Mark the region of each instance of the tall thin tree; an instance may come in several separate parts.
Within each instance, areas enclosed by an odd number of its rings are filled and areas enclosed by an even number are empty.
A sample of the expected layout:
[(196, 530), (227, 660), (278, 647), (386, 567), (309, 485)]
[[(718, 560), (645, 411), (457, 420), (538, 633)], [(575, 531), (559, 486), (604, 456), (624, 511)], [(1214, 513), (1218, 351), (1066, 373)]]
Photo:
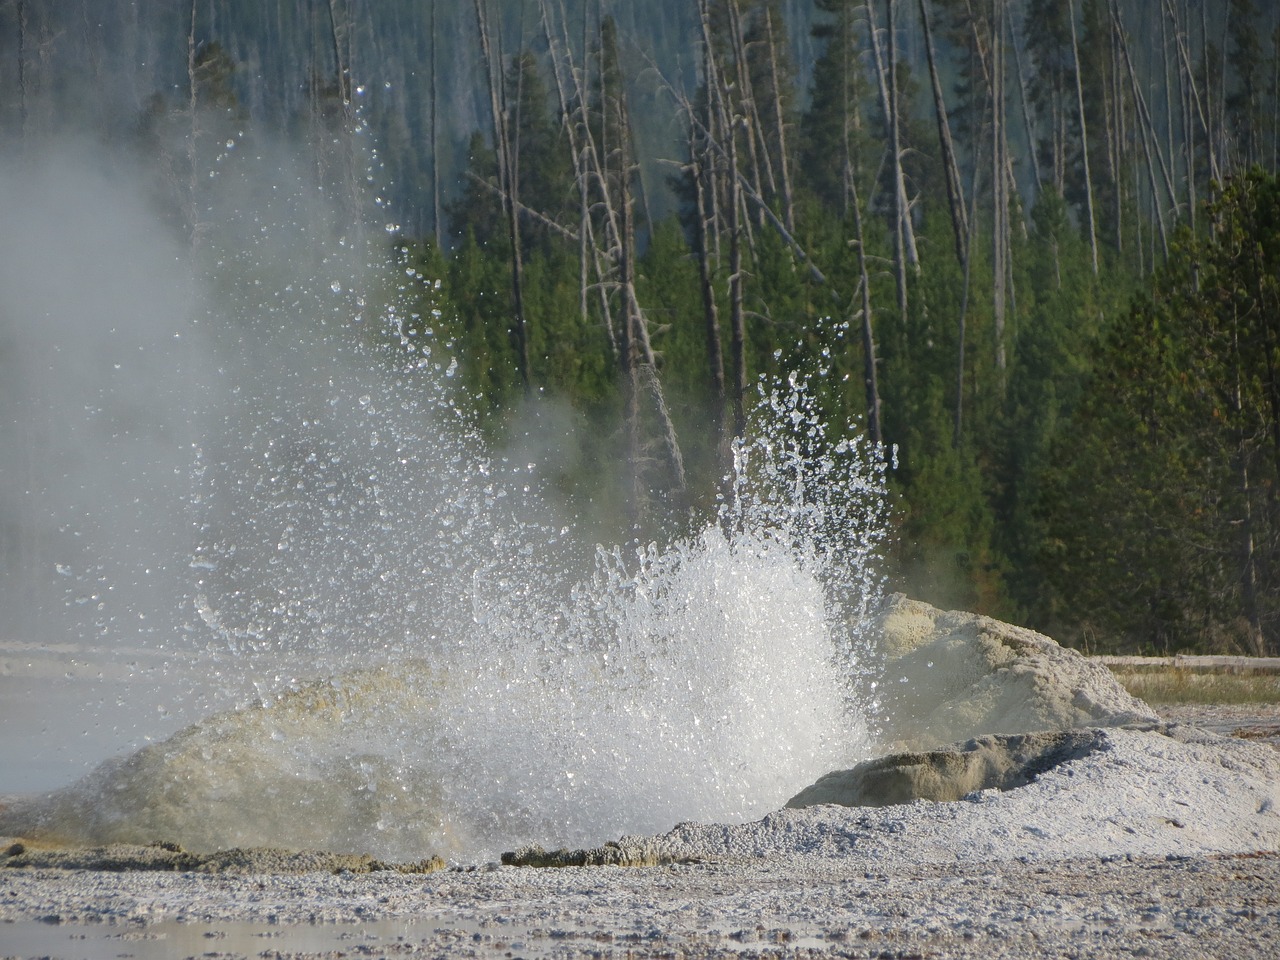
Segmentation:
[(517, 367), (522, 387), (526, 395), (533, 393), (530, 373), (527, 323), (524, 300), (523, 261), (519, 223), (518, 199), (519, 195), (518, 172), (512, 141), (506, 99), (504, 71), (500, 51), (495, 55), (489, 24), (486, 0), (473, 0), (480, 40), (483, 65), (487, 79), (500, 190), (510, 249), (513, 319), (511, 333), (516, 351)]
[(1075, 23), (1074, 2), (1068, 4), (1067, 16), (1070, 26), (1071, 39), (1080, 130), (1081, 151), (1084, 183), (1086, 192), (1086, 206), (1091, 257), (1093, 271), (1096, 276), (1099, 271), (1096, 222), (1094, 210), (1092, 179), (1089, 166), (1089, 145), (1077, 32)]

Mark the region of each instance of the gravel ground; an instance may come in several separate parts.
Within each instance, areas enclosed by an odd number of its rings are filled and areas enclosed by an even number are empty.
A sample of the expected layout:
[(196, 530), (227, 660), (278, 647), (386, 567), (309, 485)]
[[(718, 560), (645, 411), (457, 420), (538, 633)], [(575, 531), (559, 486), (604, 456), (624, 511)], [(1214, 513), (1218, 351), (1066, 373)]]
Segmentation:
[[(281, 873), (117, 872), (32, 866), (0, 870), (0, 956), (83, 958), (309, 958), (369, 956), (458, 957), (1132, 957), (1280, 957), (1280, 823), (1276, 757), (1257, 742), (1117, 732), (1106, 750), (1047, 772), (1029, 786), (946, 804), (919, 803), (885, 809), (819, 807), (778, 813), (745, 825), (685, 824), (663, 837), (633, 841), (676, 861), (659, 866), (536, 868), (481, 864), (414, 876), (389, 871)], [(1217, 718), (1245, 729), (1271, 722), (1260, 716)]]
[(1162, 717), (1172, 722), (1190, 724), (1225, 735), (1238, 737), (1268, 744), (1280, 750), (1280, 703), (1274, 704), (1250, 704), (1230, 705), (1194, 704), (1162, 705), (1157, 708)]
[[(1, 910), (10, 914), (15, 901), (40, 906), (41, 955), (86, 956), (86, 933), (163, 931), (154, 945), (169, 948), (165, 919), (199, 930), (208, 945), (190, 956), (333, 957), (339, 956), (560, 957), (637, 956), (700, 957), (1095, 957), (1280, 957), (1280, 856), (1268, 854), (1171, 858), (1090, 858), (1045, 862), (1002, 861), (989, 863), (856, 866), (797, 858), (681, 864), (652, 868), (503, 868), (412, 877), (395, 874), (214, 876), (146, 873), (57, 875), (58, 870), (5, 874)], [(312, 943), (305, 950), (292, 945), (297, 924), (317, 924), (332, 944)], [(60, 933), (66, 953), (53, 953)], [(130, 953), (141, 957), (136, 939)]]

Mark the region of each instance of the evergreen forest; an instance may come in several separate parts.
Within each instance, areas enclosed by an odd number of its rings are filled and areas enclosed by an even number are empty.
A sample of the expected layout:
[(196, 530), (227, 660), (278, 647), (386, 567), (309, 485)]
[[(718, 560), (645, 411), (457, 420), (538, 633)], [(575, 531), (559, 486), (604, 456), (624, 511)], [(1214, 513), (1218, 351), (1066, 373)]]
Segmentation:
[(1280, 653), (1280, 9), (1254, 0), (380, 0), (0, 0), (0, 152), (31, 152), (73, 127), (128, 153), (156, 182), (156, 202), (185, 243), (201, 243), (201, 173), (268, 128), (301, 143), (337, 199), (353, 204), (375, 179), (389, 249), (419, 281), (405, 337), (432, 335), (452, 344), (483, 429), (501, 443), (532, 405), (553, 405), (575, 429), (561, 450), (555, 485), (585, 520), (636, 537), (716, 510), (736, 439), (747, 434), (760, 378), (807, 376), (827, 423), (862, 432), (893, 466), (889, 583), (924, 601), (1014, 619), (1088, 651)]

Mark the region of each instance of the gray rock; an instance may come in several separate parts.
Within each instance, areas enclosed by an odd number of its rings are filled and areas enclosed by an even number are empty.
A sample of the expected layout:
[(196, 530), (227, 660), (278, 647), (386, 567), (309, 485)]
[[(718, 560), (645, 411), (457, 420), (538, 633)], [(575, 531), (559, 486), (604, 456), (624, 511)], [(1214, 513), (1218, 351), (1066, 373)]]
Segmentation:
[(964, 612), (944, 611), (897, 594), (880, 616), (878, 649), (883, 657), (878, 709), (872, 719), (882, 744), (894, 750), (923, 750), (989, 734), (1009, 734), (1155, 721), (1158, 717), (1149, 706), (1126, 692), (1105, 666), (1060, 645), (1047, 636), (985, 616)]
[[(428, 666), (414, 661), (395, 666), (371, 668), (304, 685), (264, 703), (212, 716), (131, 754), (107, 761), (79, 781), (46, 794), (15, 799), (0, 808), (0, 833), (60, 845), (147, 845), (162, 839), (195, 851), (282, 846), (298, 850), (362, 850), (391, 859), (404, 850), (434, 853), (443, 848), (442, 794), (447, 773), (442, 764), (402, 764), (386, 747), (387, 731), (410, 727), (430, 743), (439, 695), (437, 676)], [(380, 838), (383, 845), (370, 851), (370, 838)]]
[(879, 807), (913, 802), (917, 800), (954, 801), (984, 789), (1008, 790), (1028, 784), (1038, 775), (1066, 761), (1081, 758), (1104, 746), (1106, 734), (1102, 729), (1091, 729), (983, 736), (937, 750), (897, 753), (860, 763), (851, 769), (828, 773), (787, 802), (787, 808), (802, 808), (822, 804)]

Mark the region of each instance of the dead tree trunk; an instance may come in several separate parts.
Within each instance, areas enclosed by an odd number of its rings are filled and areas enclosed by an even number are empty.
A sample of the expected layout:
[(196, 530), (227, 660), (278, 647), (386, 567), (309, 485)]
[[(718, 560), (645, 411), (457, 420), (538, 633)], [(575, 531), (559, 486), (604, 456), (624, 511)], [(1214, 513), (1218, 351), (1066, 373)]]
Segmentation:
[[(1135, 102), (1139, 138), (1142, 144), (1156, 223), (1165, 259), (1170, 255), (1164, 213), (1156, 180), (1152, 141), (1155, 129), (1145, 108), (1145, 100), (1128, 51), (1127, 32), (1124, 28), (1116, 2), (1112, 0), (1111, 13), (1130, 81), (1130, 90)], [(1176, 205), (1176, 197), (1166, 171), (1166, 181), (1172, 203)], [(1159, 142), (1154, 143), (1154, 150), (1159, 154)], [(1163, 167), (1163, 156), (1159, 159)]]
[(742, 244), (743, 235), (742, 220), (742, 194), (737, 167), (736, 138), (731, 128), (726, 137), (729, 153), (728, 190), (729, 284), (731, 339), (732, 388), (731, 397), (734, 437), (743, 438), (746, 432), (745, 397), (746, 390), (745, 327)]
[(1115, 222), (1115, 244), (1117, 252), (1124, 252), (1124, 202), (1126, 186), (1124, 182), (1123, 167), (1125, 132), (1125, 109), (1120, 78), (1120, 63), (1119, 42), (1113, 24), (1108, 33), (1110, 44), (1110, 102), (1112, 106), (1108, 155), (1113, 188), (1113, 211)]
[(1253, 493), (1249, 473), (1248, 441), (1243, 425), (1243, 397), (1238, 318), (1233, 318), (1232, 338), (1234, 383), (1232, 387), (1231, 410), (1238, 425), (1235, 450), (1231, 458), (1241, 497), (1241, 515), (1238, 519), (1240, 579), (1243, 612), (1248, 632), (1248, 641), (1254, 655), (1266, 656), (1266, 643), (1260, 620), (1258, 602), (1258, 565), (1252, 504)]
[(360, 214), (360, 174), (354, 134), (357, 119), (353, 97), (352, 26), (350, 6), (347, 0), (328, 0), (330, 38), (335, 64), (335, 75), (342, 127), (338, 156), (342, 186), (342, 201), (345, 206), (344, 212), (348, 222), (354, 224), (358, 236), (363, 234), (363, 218)]
[(899, 118), (898, 118), (894, 53), (896, 49), (894, 42), (893, 0), (889, 0), (889, 63), (885, 65), (874, 14), (874, 0), (867, 0), (866, 7), (870, 40), (882, 109), (885, 118), (888, 149), (894, 186), (894, 211), (895, 272), (900, 319), (904, 332), (908, 321), (908, 264), (914, 267), (918, 262), (901, 160)]
[[(704, 48), (707, 52), (707, 95), (714, 111), (716, 126), (721, 130), (726, 169), (724, 175), (726, 230), (729, 246), (730, 359), (731, 375), (728, 390), (734, 437), (744, 438), (746, 431), (745, 396), (746, 391), (745, 318), (743, 295), (742, 219), (743, 206), (737, 143), (738, 123), (733, 115), (725, 84), (716, 63), (708, 4), (703, 0), (699, 6)], [(731, 14), (736, 7), (735, 1), (731, 6)]]
[[(956, 393), (953, 434), (953, 449), (960, 449), (963, 441), (964, 395), (964, 385), (967, 339), (967, 315), (972, 279), (972, 257), (964, 260), (962, 295), (957, 325), (957, 340)], [(978, 194), (980, 185), (979, 177), (982, 166), (982, 146), (978, 140), (970, 192), (971, 202), (967, 248), (972, 250), (974, 231), (977, 219)]]
[(187, 58), (189, 127), (186, 147), (188, 170), (188, 182), (186, 186), (184, 202), (190, 242), (193, 249), (200, 245), (202, 230), (198, 218), (199, 205), (197, 194), (199, 187), (198, 156), (198, 141), (201, 134), (199, 122), (199, 81), (197, 73), (197, 46), (196, 42), (197, 0), (192, 0), (190, 9), (189, 30), (187, 41)]
[[(1181, 29), (1175, 29), (1174, 34), (1184, 77), (1189, 88), (1196, 108), (1196, 113), (1205, 137), (1210, 176), (1214, 181), (1221, 181), (1221, 176), (1212, 128), (1210, 110), (1206, 103), (1207, 97), (1202, 98), (1195, 78), (1195, 74)], [(1166, 15), (1174, 19), (1176, 27), (1178, 19), (1170, 0), (1165, 0)], [(1119, 29), (1118, 22), (1115, 28)]]
[(1070, 25), (1073, 59), (1079, 116), (1083, 170), (1086, 192), (1086, 203), (1093, 274), (1097, 275), (1099, 270), (1096, 223), (1094, 210), (1092, 180), (1089, 165), (1089, 148), (1081, 71), (1073, 2), (1068, 7), (1067, 15)]
[(717, 159), (711, 146), (716, 127), (714, 99), (718, 94), (719, 81), (712, 48), (705, 40), (702, 44), (705, 94), (703, 130), (699, 132), (692, 106), (687, 104), (692, 178), (695, 196), (695, 236), (700, 292), (703, 304), (708, 370), (710, 382), (711, 426), (722, 471), (726, 473), (729, 465), (729, 437), (726, 431), (726, 390), (723, 351), (719, 320), (719, 311), (714, 284), (712, 236), (716, 229), (713, 205), (716, 192), (716, 173)]
[(430, 54), (431, 58), (430, 75), (430, 144), (432, 175), (432, 192), (433, 230), (437, 249), (443, 249), (443, 224), (440, 183), (438, 136), (437, 40), (438, 38), (436, 17), (438, 0), (432, 0), (430, 20)]
[[(1197, 202), (1196, 165), (1196, 141), (1191, 88), (1194, 79), (1188, 77), (1179, 56), (1176, 67), (1181, 115), (1182, 149), (1180, 153), (1187, 197), (1186, 203), (1188, 223), (1193, 234), (1196, 229)], [(1173, 45), (1176, 52), (1180, 41), (1180, 24), (1175, 20), (1172, 24)], [(1176, 16), (1176, 9), (1169, 6), (1169, 16)]]
[[(588, 125), (584, 133), (588, 143), (587, 158), (597, 186), (608, 247), (616, 268), (617, 286), (622, 298), (620, 355), (627, 398), (627, 427), (635, 496), (632, 505), (638, 519), (647, 495), (641, 483), (641, 386), (650, 397), (670, 472), (671, 492), (682, 498), (687, 484), (682, 454), (657, 372), (656, 359), (650, 342), (647, 322), (635, 293), (635, 243), (631, 178), (635, 172), (631, 149), (632, 138), (626, 94), (620, 70), (610, 68), (609, 64), (616, 65), (617, 49), (606, 41), (603, 22), (601, 36), (601, 105), (603, 116), (602, 131), (606, 134), (612, 124), (618, 142), (611, 153), (617, 158), (617, 175), (611, 178), (607, 163), (608, 152), (598, 151)], [(609, 77), (617, 78), (617, 89), (610, 88)], [(584, 90), (581, 102), (587, 102)]]
[(749, 159), (753, 186), (757, 193), (767, 196), (761, 158), (763, 152), (766, 170), (769, 162), (767, 149), (758, 149), (757, 140), (762, 134), (747, 57), (743, 28), (738, 0), (726, 0), (726, 8), (729, 18), (729, 28), (736, 78), (735, 86), (738, 96), (737, 100), (741, 113), (734, 109), (730, 91), (726, 88), (723, 94), (729, 108), (734, 115), (741, 118), (732, 128), (735, 132), (741, 128)]
[(504, 71), (499, 55), (494, 55), (488, 23), (486, 0), (473, 0), (481, 44), (482, 57), (488, 83), (494, 142), (504, 215), (510, 244), (513, 322), (511, 333), (516, 352), (517, 365), (522, 387), (526, 395), (531, 394), (527, 329), (523, 298), (523, 270), (518, 215), (518, 179), (507, 116)]
[(881, 403), (878, 387), (877, 352), (874, 332), (870, 282), (858, 195), (855, 180), (850, 176), (853, 221), (860, 278), (861, 310), (861, 324), (864, 366), (864, 383), (868, 436), (874, 449), (879, 451), (883, 443)]
[[(581, 67), (575, 64), (567, 31), (567, 21), (563, 0), (559, 4), (561, 30), (556, 30), (546, 0), (540, 0), (540, 8), (562, 120), (566, 128), (579, 198), (579, 228), (577, 237), (579, 257), (579, 310), (584, 324), (589, 323), (589, 292), (594, 289), (598, 297), (601, 319), (614, 357), (618, 358), (620, 350), (612, 317), (606, 276), (591, 214), (593, 204), (591, 183), (599, 168), (592, 161), (596, 154), (587, 111), (586, 91), (590, 79), (584, 74), (590, 59), (585, 59)], [(568, 91), (569, 83), (573, 83), (573, 98)]]
[(1002, 376), (1006, 366), (1005, 334), (1007, 295), (1006, 286), (1008, 255), (1008, 185), (1006, 162), (1007, 143), (1005, 126), (1004, 59), (1004, 0), (993, 0), (992, 35), (992, 96), (993, 217), (992, 256), (993, 284), (993, 315), (995, 358), (996, 367)]
[[(1018, 82), (1019, 98), (1024, 127), (1029, 144), (1033, 142), (1035, 128), (1030, 113), (1025, 74), (1023, 69), (1017, 29), (1011, 29), (1010, 43), (1014, 56), (1014, 72)], [(1041, 172), (1038, 151), (1033, 148), (1028, 151), (1036, 186), (1037, 194), (1042, 188), (1044, 178)], [(1061, 147), (1055, 147), (1055, 155), (1061, 154)], [(1060, 122), (1055, 125), (1055, 130), (1062, 126)]]
[(939, 140), (946, 179), (946, 185), (958, 263), (963, 264), (967, 263), (968, 255), (967, 239), (968, 228), (963, 191), (951, 133), (948, 115), (938, 71), (930, 21), (927, 6), (927, 0), (919, 0), (919, 6), (924, 33), (927, 58), (934, 101)]
[(895, 202), (904, 248), (909, 266), (916, 271), (919, 267), (919, 257), (914, 235), (914, 229), (902, 162), (902, 131), (897, 74), (898, 57), (897, 48), (896, 0), (887, 0), (888, 16), (887, 37), (888, 41), (887, 74), (891, 115), (890, 120), (895, 182)]
[(795, 228), (793, 194), (790, 176), (785, 120), (781, 89), (781, 78), (777, 60), (776, 44), (771, 11), (767, 6), (765, 10), (766, 24), (766, 34), (773, 91), (773, 106), (776, 122), (776, 141), (779, 160), (779, 181), (784, 224), (790, 232), (794, 232)]

